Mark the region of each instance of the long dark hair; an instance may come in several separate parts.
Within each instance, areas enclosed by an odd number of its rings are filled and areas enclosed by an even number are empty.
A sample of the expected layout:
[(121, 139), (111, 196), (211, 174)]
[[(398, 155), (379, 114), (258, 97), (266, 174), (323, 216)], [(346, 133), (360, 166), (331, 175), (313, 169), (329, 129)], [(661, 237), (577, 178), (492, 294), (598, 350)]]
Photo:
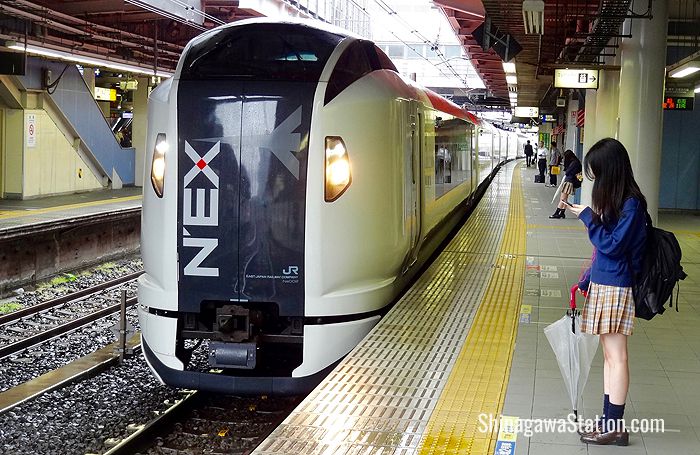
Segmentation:
[(584, 167), (586, 177), (594, 182), (592, 192), (592, 202), (597, 221), (603, 220), (609, 222), (619, 219), (622, 207), (626, 199), (632, 197), (638, 199), (643, 208), (647, 207), (646, 200), (634, 178), (629, 156), (624, 146), (618, 141), (612, 138), (605, 138), (594, 144), (584, 158)]
[(579, 161), (579, 160), (571, 149), (568, 149), (564, 152), (563, 156), (563, 160), (564, 168), (566, 169), (568, 168), (570, 163), (574, 161)]

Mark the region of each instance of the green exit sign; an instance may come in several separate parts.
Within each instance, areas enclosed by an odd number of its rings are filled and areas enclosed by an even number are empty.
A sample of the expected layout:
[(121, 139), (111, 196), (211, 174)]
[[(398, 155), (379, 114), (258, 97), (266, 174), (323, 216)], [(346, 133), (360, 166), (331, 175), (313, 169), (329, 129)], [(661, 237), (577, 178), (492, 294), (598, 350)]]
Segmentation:
[(694, 97), (668, 96), (664, 97), (663, 108), (665, 110), (693, 110), (694, 104)]

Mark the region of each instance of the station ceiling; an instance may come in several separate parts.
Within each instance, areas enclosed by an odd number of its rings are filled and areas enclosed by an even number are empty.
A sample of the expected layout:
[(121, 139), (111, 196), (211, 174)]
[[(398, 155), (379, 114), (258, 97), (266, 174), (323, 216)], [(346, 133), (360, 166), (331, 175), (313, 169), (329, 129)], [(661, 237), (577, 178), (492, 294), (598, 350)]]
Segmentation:
[(226, 0), (210, 0), (202, 1), (203, 20), (201, 24), (176, 20), (144, 8), (142, 2), (119, 0), (1, 0), (0, 5), (0, 39), (9, 39), (24, 42), (25, 35), (28, 43), (38, 45), (48, 49), (65, 50), (124, 63), (140, 64), (146, 68), (156, 66), (161, 70), (173, 71), (181, 52), (188, 41), (205, 30), (232, 21), (252, 17), (252, 12), (238, 9), (238, 1)]
[[(516, 56), (518, 105), (545, 107), (553, 102), (552, 78), (555, 66), (570, 63), (593, 65), (601, 63), (605, 57), (616, 55), (621, 23), (633, 14), (643, 18), (650, 0), (544, 0), (544, 34), (526, 34), (523, 19), (523, 0), (432, 0), (443, 10), (488, 89), (487, 104), (509, 106), (508, 95), (514, 88), (507, 85), (501, 57), (492, 49), (484, 50), (475, 33), (486, 17), (490, 18), (492, 32), (501, 36), (510, 35), (522, 49)], [(239, 0), (201, 0), (201, 17), (197, 24), (147, 10), (148, 1), (136, 0), (0, 0), (0, 39), (20, 41), (50, 49), (69, 51), (165, 71), (173, 71), (181, 52), (188, 41), (205, 30), (224, 23), (255, 16), (257, 12), (239, 8)], [(700, 30), (700, 0), (668, 0), (671, 22), (669, 30), (684, 30), (683, 35), (695, 33), (696, 47)]]
[[(622, 25), (625, 20), (649, 20), (651, 0), (544, 0), (544, 34), (526, 34), (523, 16), (523, 0), (433, 0), (447, 16), (475, 67), (494, 97), (508, 99), (509, 92), (516, 89), (507, 84), (501, 62), (503, 58), (491, 49), (484, 51), (477, 32), (488, 17), (493, 35), (503, 37), (508, 35), (517, 42), (522, 49), (512, 61), (516, 63), (517, 87), (517, 103), (521, 106), (553, 107), (558, 90), (552, 88), (554, 68), (578, 64), (590, 67), (610, 62), (617, 53), (622, 37)], [(652, 0), (668, 2), (669, 18), (669, 45), (676, 45), (700, 47), (700, 0)]]

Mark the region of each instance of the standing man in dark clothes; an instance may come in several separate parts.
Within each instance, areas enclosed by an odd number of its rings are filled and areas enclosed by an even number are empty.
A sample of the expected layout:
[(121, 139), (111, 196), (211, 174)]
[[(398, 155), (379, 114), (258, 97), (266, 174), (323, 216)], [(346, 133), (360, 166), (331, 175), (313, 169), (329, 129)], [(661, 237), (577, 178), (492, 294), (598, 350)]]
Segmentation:
[(524, 151), (526, 158), (526, 167), (530, 167), (533, 162), (533, 157), (534, 153), (532, 145), (531, 145), (529, 139), (524, 147)]
[(545, 183), (545, 173), (547, 166), (547, 159), (549, 152), (545, 147), (544, 142), (540, 142), (537, 152), (537, 164), (538, 166), (540, 183)]

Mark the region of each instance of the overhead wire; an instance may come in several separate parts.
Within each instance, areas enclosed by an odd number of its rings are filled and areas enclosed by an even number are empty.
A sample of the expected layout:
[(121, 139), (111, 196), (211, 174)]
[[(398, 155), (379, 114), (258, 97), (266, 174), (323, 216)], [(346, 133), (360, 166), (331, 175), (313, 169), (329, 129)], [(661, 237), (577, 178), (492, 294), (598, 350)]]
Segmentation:
[[(412, 34), (418, 38), (423, 44), (430, 45), (431, 50), (440, 58), (441, 62), (437, 64), (430, 60), (391, 30), (387, 30), (409, 49), (436, 68), (444, 76), (448, 78), (452, 76), (445, 73), (438, 65), (443, 64), (451, 71), (453, 76), (457, 78), (465, 87), (456, 87), (468, 97), (470, 93), (466, 90), (471, 90), (468, 82), (466, 78), (461, 77), (451, 64), (439, 47), (439, 43), (432, 41), (415, 28), (395, 10), (383, 0), (374, 0), (381, 10), (400, 22)], [(367, 9), (357, 4), (356, 0), (349, 0), (364, 11), (367, 12)]]

